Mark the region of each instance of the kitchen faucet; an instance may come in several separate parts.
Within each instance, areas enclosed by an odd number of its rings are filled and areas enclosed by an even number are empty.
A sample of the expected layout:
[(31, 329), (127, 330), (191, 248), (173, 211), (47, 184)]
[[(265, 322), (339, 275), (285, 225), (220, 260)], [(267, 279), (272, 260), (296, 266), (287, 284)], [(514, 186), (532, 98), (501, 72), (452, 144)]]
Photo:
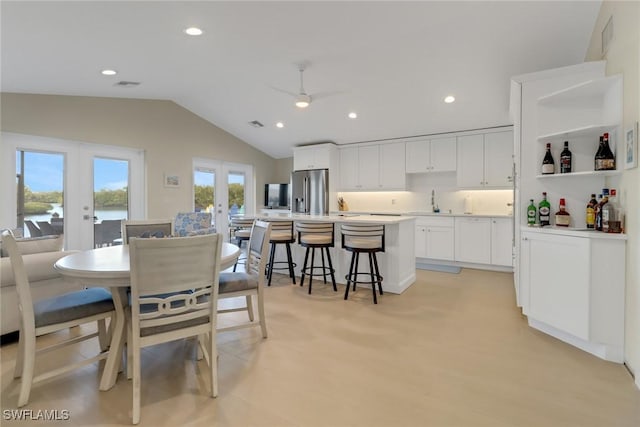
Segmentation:
[(435, 189), (432, 189), (431, 196), (431, 200), (432, 212), (437, 213), (440, 211), (438, 207), (435, 203)]

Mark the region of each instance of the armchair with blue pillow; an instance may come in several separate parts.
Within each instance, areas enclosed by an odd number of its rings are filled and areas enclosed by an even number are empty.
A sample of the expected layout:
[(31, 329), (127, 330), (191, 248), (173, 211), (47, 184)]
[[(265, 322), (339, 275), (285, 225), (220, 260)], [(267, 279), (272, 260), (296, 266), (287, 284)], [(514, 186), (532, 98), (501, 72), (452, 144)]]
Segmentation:
[(174, 222), (174, 235), (179, 237), (210, 234), (216, 233), (216, 229), (212, 224), (212, 214), (207, 212), (181, 212), (176, 215)]

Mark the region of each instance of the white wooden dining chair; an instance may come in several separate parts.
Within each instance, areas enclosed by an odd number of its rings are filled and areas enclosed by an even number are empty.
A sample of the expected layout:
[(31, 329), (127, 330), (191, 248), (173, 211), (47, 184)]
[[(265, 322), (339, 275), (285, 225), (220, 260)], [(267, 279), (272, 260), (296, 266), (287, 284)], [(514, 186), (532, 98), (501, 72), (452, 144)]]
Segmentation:
[[(267, 338), (267, 332), (264, 304), (265, 269), (269, 256), (269, 246), (271, 234), (271, 223), (256, 220), (251, 230), (245, 267), (246, 272), (227, 272), (221, 273), (219, 281), (219, 298), (224, 299), (245, 296), (247, 302), (243, 307), (219, 309), (218, 314), (243, 311), (247, 311), (249, 318), (248, 322), (217, 329), (221, 332), (256, 326), (260, 325), (263, 338)], [(255, 323), (252, 299), (255, 294), (257, 299), (259, 322)]]
[(153, 219), (151, 220), (128, 220), (122, 221), (122, 227), (121, 234), (124, 245), (128, 245), (132, 237), (157, 237), (171, 237), (174, 229), (174, 219)]
[[(104, 351), (108, 346), (108, 335), (105, 322), (106, 319), (114, 320), (115, 310), (110, 291), (102, 288), (93, 288), (67, 293), (33, 303), (30, 287), (19, 244), (9, 233), (3, 233), (2, 237), (3, 245), (8, 251), (16, 285), (20, 315), (19, 341), (14, 374), (14, 378), (21, 378), (21, 382), (18, 400), (18, 408), (28, 404), (32, 384), (70, 371), (106, 358), (108, 354)], [(98, 336), (101, 350), (97, 355), (34, 376), (36, 355), (41, 354)], [(97, 331), (59, 341), (47, 347), (36, 349), (36, 337), (97, 321)]]
[(141, 416), (141, 348), (189, 337), (198, 337), (206, 360), (210, 367), (211, 397), (218, 395), (216, 330), (218, 290), (222, 237), (219, 233), (199, 236), (157, 239), (132, 238), (130, 242), (131, 308), (127, 313), (131, 327), (131, 341), (127, 344), (132, 347), (133, 403), (133, 424), (138, 424)]

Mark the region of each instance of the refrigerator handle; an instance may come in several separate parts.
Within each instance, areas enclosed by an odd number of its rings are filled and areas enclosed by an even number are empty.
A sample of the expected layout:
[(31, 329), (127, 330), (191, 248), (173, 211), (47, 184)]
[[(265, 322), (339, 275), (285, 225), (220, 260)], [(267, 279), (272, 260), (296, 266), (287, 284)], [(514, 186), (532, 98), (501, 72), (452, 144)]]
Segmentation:
[(309, 186), (309, 181), (308, 177), (305, 177), (304, 180), (304, 196), (303, 194), (304, 200), (304, 213), (309, 213), (309, 195), (310, 191)]

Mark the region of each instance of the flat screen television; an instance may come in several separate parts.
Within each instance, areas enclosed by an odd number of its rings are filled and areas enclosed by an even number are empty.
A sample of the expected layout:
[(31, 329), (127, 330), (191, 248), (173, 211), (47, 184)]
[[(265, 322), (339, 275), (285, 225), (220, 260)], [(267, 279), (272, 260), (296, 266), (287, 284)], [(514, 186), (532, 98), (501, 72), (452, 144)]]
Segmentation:
[(289, 208), (289, 194), (288, 189), (289, 185), (286, 183), (282, 184), (265, 184), (264, 201), (264, 206), (271, 208)]

